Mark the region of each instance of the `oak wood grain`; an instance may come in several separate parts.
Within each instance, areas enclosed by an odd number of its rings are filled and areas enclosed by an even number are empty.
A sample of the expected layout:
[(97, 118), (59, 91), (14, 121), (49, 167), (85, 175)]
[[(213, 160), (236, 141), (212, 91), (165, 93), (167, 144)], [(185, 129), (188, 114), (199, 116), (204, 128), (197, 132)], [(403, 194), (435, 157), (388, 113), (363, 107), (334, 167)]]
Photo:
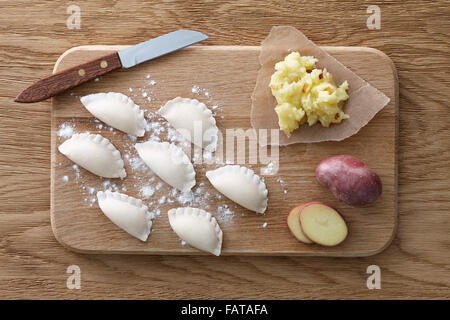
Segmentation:
[[(81, 29), (66, 29), (66, 2), (33, 2), (20, 0), (15, 2), (1, 1), (0, 32), (0, 146), (0, 298), (54, 298), (58, 299), (107, 298), (167, 299), (190, 298), (273, 298), (277, 299), (336, 298), (395, 298), (450, 299), (450, 256), (449, 252), (450, 168), (449, 90), (450, 10), (447, 1), (393, 1), (379, 2), (382, 18), (380, 31), (366, 29), (367, 8), (373, 1), (293, 1), (271, 0), (263, 2), (255, 0), (231, 1), (168, 1), (151, 3), (138, 1), (76, 1), (81, 9)], [(369, 46), (385, 52), (396, 64), (399, 80), (399, 223), (397, 235), (390, 247), (377, 256), (349, 259), (314, 257), (224, 257), (220, 260), (207, 256), (150, 256), (86, 255), (74, 253), (62, 247), (53, 236), (50, 223), (50, 101), (24, 105), (13, 102), (15, 96), (28, 84), (50, 73), (56, 60), (65, 50), (78, 45), (99, 44), (133, 44), (179, 28), (198, 29), (211, 37), (201, 45), (259, 45), (274, 24), (292, 25), (300, 29), (317, 44), (332, 46)], [(74, 264), (81, 267), (81, 290), (68, 290), (66, 286), (66, 268)], [(382, 290), (368, 290), (366, 268), (373, 263), (381, 268)]]
[[(241, 207), (226, 199), (216, 199), (218, 194), (205, 177), (205, 172), (220, 166), (194, 162), (197, 186), (193, 192), (201, 191), (197, 199), (204, 199), (207, 193), (213, 198), (189, 204), (211, 212), (216, 217), (224, 234), (222, 255), (292, 255), (352, 257), (373, 255), (387, 248), (395, 234), (397, 223), (397, 175), (396, 156), (398, 83), (395, 68), (391, 60), (380, 51), (363, 47), (326, 47), (328, 52), (388, 96), (392, 100), (369, 124), (352, 137), (340, 142), (289, 145), (279, 148), (279, 168), (274, 175), (264, 175), (263, 169), (269, 161), (261, 157), (261, 150), (250, 160), (248, 140), (244, 154), (239, 154), (236, 149), (232, 160), (227, 153), (222, 156), (233, 163), (248, 166), (264, 178), (269, 192), (268, 208), (263, 216)], [(103, 215), (89, 189), (103, 190), (116, 183), (119, 189), (126, 188), (126, 194), (142, 199), (139, 190), (153, 176), (141, 170), (133, 170), (133, 161), (125, 158), (125, 154), (135, 157), (134, 142), (127, 135), (104, 126), (100, 129), (90, 113), (81, 104), (78, 97), (91, 93), (115, 91), (128, 95), (149, 114), (155, 114), (166, 101), (177, 96), (199, 99), (209, 107), (220, 105), (216, 120), (224, 141), (217, 154), (228, 150), (227, 130), (250, 129), (251, 98), (260, 66), (258, 60), (260, 49), (256, 46), (193, 46), (121, 72), (103, 77), (99, 81), (81, 86), (52, 99), (51, 222), (56, 237), (65, 247), (84, 253), (198, 254), (205, 254), (189, 246), (182, 246), (179, 239), (170, 228), (167, 216), (168, 209), (185, 206), (170, 196), (170, 188), (157, 176), (152, 184), (154, 188), (160, 181), (164, 187), (148, 199), (143, 199), (150, 211), (160, 210), (162, 214), (154, 219), (151, 235), (146, 242), (142, 242), (121, 231)], [(373, 205), (363, 208), (351, 207), (340, 202), (316, 181), (314, 174), (316, 165), (323, 159), (338, 154), (351, 154), (359, 158), (378, 173), (383, 183), (383, 194)], [(78, 174), (72, 168), (73, 163), (56, 149), (65, 139), (57, 136), (58, 129), (69, 123), (77, 133), (85, 132), (98, 133), (109, 139), (121, 153), (128, 173), (126, 179), (102, 179), (81, 169)], [(350, 232), (345, 242), (335, 247), (324, 247), (299, 243), (290, 233), (286, 224), (286, 215), (293, 206), (313, 200), (321, 200), (335, 207), (345, 216)], [(86, 46), (71, 49), (60, 58), (53, 69), (57, 72), (118, 50), (115, 46), (107, 47)], [(228, 206), (233, 212), (232, 216), (224, 216), (219, 207)], [(174, 203), (157, 204), (161, 197), (172, 199)], [(194, 85), (208, 91), (207, 97), (203, 91), (191, 92)], [(139, 142), (147, 141), (153, 133), (148, 132)], [(149, 87), (147, 76), (157, 83)], [(151, 94), (151, 102), (141, 93)], [(69, 178), (68, 182), (63, 181), (63, 177)], [(159, 135), (164, 142), (165, 135)], [(188, 155), (193, 158), (192, 149)]]

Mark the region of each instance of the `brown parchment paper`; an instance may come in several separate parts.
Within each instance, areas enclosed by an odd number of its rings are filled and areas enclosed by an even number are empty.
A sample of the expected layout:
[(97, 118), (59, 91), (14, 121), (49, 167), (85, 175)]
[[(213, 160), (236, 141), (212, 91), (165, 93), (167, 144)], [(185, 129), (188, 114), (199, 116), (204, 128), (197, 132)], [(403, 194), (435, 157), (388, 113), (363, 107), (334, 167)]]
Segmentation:
[[(279, 129), (278, 118), (275, 111), (276, 101), (271, 92), (269, 85), (271, 76), (275, 71), (274, 67), (275, 63), (284, 59), (286, 55), (293, 51), (297, 51), (302, 55), (315, 56), (318, 60), (316, 67), (321, 69), (325, 68), (333, 75), (333, 79), (337, 86), (346, 80), (349, 84), (348, 94), (350, 98), (343, 104), (343, 110), (351, 117), (338, 124), (332, 124), (327, 128), (322, 126), (318, 123), (312, 126), (304, 124), (294, 131), (289, 139), (282, 131), (279, 136), (279, 145), (287, 145), (297, 143), (307, 143), (327, 141), (340, 141), (355, 134), (371, 120), (391, 99), (347, 68), (341, 63), (311, 41), (299, 30), (290, 26), (274, 26), (269, 34), (261, 44), (261, 52), (259, 57), (261, 68), (258, 73), (255, 89), (252, 95), (251, 122), (254, 129)], [(271, 141), (270, 144), (277, 145), (276, 141)]]

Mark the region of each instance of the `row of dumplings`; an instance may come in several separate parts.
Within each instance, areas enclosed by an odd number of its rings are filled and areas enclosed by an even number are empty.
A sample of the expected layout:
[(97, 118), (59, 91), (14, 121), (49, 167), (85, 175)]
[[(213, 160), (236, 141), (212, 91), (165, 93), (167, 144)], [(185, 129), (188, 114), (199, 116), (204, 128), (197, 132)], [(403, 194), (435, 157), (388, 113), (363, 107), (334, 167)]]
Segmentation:
[[(82, 133), (75, 134), (58, 147), (59, 151), (78, 165), (99, 176), (107, 178), (126, 178), (124, 163), (118, 150), (108, 139), (98, 134)], [(158, 112), (187, 140), (209, 151), (216, 151), (218, 129), (211, 111), (202, 103), (197, 100), (178, 97), (167, 102)], [(182, 192), (189, 192), (196, 183), (194, 166), (183, 150), (172, 143), (164, 142), (148, 141), (134, 144), (137, 152), (147, 166), (166, 183)], [(267, 189), (263, 181), (250, 169), (236, 165), (227, 165), (220, 168), (206, 172), (206, 176), (216, 189), (231, 200), (248, 209), (263, 214), (267, 207)], [(110, 126), (129, 134), (141, 137), (145, 134), (146, 122), (143, 111), (128, 97), (120, 93), (109, 92), (88, 95), (81, 98), (82, 103), (90, 113)], [(201, 250), (220, 255), (222, 242), (222, 232), (216, 220), (210, 213), (198, 208), (176, 208), (168, 211), (169, 222), (175, 233), (188, 244)], [(97, 195), (99, 206), (108, 218), (119, 227), (140, 240), (146, 241), (150, 232), (152, 223), (148, 208), (140, 200), (118, 192), (100, 191)], [(203, 133), (201, 144), (191, 139), (195, 130), (194, 124), (201, 122)]]

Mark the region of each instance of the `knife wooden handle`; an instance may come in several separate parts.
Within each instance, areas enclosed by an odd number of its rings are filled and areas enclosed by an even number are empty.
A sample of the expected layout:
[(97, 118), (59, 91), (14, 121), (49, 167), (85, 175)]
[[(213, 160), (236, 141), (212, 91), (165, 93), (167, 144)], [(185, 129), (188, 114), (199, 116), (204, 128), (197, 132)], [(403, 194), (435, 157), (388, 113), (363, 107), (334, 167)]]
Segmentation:
[(39, 80), (21, 92), (15, 99), (16, 102), (28, 103), (41, 101), (53, 96), (66, 90), (88, 81), (111, 71), (122, 67), (122, 65), (117, 52), (113, 53), (74, 67), (61, 71), (50, 76)]

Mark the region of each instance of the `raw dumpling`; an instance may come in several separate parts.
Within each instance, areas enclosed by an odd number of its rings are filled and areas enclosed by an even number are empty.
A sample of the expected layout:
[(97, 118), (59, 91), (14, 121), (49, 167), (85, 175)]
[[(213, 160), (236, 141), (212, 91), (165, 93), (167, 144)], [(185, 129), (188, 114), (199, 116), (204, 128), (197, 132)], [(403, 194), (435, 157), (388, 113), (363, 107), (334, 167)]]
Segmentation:
[(167, 102), (159, 111), (159, 112), (184, 138), (198, 146), (212, 152), (216, 150), (218, 137), (218, 129), (214, 118), (211, 111), (204, 104), (195, 99), (191, 99), (178, 97)]
[(105, 123), (117, 129), (129, 134), (136, 136), (141, 137), (145, 134), (146, 122), (144, 115), (144, 111), (140, 109), (140, 107), (134, 103), (132, 99), (123, 94), (114, 92), (110, 92), (108, 93), (103, 93), (91, 94), (80, 98), (81, 102), (90, 113)]
[(109, 140), (98, 134), (81, 133), (83, 134), (75, 134), (59, 146), (58, 150), (67, 157), (74, 162), (89, 171), (99, 176), (107, 178), (122, 178), (126, 177), (126, 172), (124, 168), (124, 163), (119, 152)]
[(188, 192), (195, 184), (195, 173), (194, 168), (187, 155), (180, 148), (173, 144), (166, 142), (147, 141), (143, 143), (139, 143), (135, 145), (139, 155), (155, 174), (171, 186), (176, 188), (182, 192)]
[(259, 176), (255, 174), (253, 170), (237, 165), (228, 165), (215, 170), (206, 172), (206, 176), (214, 187), (220, 192), (233, 201), (250, 210), (260, 213), (264, 213), (267, 207), (268, 198), (267, 200), (268, 192), (265, 183), (261, 180)]
[(192, 246), (200, 250), (209, 252), (217, 256), (219, 256), (221, 252), (223, 233), (215, 218), (209, 213), (201, 209), (188, 207), (182, 208), (172, 209), (168, 211), (169, 223), (175, 233), (183, 240)]
[(151, 229), (152, 223), (150, 214), (148, 211), (148, 207), (143, 204), (141, 200), (117, 192), (105, 191), (99, 191), (97, 194), (98, 201), (100, 208), (103, 212), (114, 224), (128, 233), (142, 241), (146, 241)]

